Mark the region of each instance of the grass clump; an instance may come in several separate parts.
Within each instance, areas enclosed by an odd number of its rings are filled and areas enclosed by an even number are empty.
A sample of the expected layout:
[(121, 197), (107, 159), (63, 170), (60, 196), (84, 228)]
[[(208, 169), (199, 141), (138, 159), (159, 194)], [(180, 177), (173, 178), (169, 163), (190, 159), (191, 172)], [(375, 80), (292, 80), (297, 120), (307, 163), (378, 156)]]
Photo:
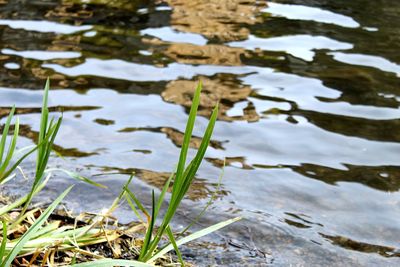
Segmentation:
[[(153, 190), (152, 197), (152, 208), (151, 215), (144, 208), (136, 197), (129, 189), (127, 185), (123, 188), (126, 192), (126, 198), (137, 205), (131, 205), (132, 209), (136, 210), (135, 213), (138, 213), (136, 207), (146, 214), (148, 219), (148, 226), (145, 237), (138, 260), (145, 262), (153, 262), (166, 253), (173, 249), (176, 251), (181, 265), (184, 265), (178, 246), (217, 230), (237, 220), (238, 219), (229, 220), (195, 233), (187, 237), (176, 240), (171, 228), (170, 224), (188, 190), (194, 179), (198, 169), (201, 164), (210, 141), (217, 117), (218, 113), (218, 103), (214, 108), (197, 153), (190, 163), (186, 167), (187, 156), (200, 100), (200, 96), (203, 84), (199, 83), (195, 92), (184, 136), (176, 172), (172, 174), (165, 184), (158, 199), (156, 201)], [(155, 223), (159, 215), (161, 206), (164, 200), (166, 191), (169, 187), (173, 179), (173, 186), (167, 210), (162, 219), (161, 225), (155, 231)], [(159, 249), (159, 244), (163, 236), (167, 236), (170, 242)]]
[(15, 106), (13, 106), (7, 118), (5, 125), (4, 124), (2, 135), (0, 141), (0, 184), (3, 184), (13, 177), (11, 174), (19, 165), (23, 160), (35, 151), (37, 147), (33, 148), (22, 156), (13, 164), (10, 163), (16, 151), (16, 147), (19, 131), (19, 119), (17, 118), (15, 122), (14, 129), (14, 133), (9, 143), (8, 149), (6, 149), (7, 137), (9, 133), (10, 129), (10, 125), (14, 116), (15, 110)]
[[(41, 266), (59, 264), (63, 265), (68, 264), (79, 267), (92, 266), (152, 266), (164, 258), (169, 251), (175, 250), (181, 265), (185, 264), (179, 250), (179, 246), (215, 231), (240, 219), (236, 218), (219, 223), (183, 237), (183, 235), (193, 224), (186, 227), (184, 231), (176, 235), (172, 231), (170, 224), (189, 188), (193, 181), (203, 159), (211, 138), (218, 112), (218, 104), (214, 109), (197, 153), (190, 163), (186, 165), (188, 151), (200, 100), (202, 86), (200, 82), (194, 94), (193, 103), (189, 115), (179, 159), (176, 170), (166, 182), (157, 200), (153, 189), (151, 211), (149, 212), (135, 195), (128, 187), (133, 177), (129, 179), (109, 210), (105, 214), (94, 215), (88, 220), (83, 221), (76, 217), (73, 223), (55, 219), (54, 211), (64, 198), (73, 188), (68, 188), (50, 205), (43, 211), (37, 208), (29, 208), (33, 197), (43, 189), (50, 177), (52, 171), (59, 169), (47, 169), (53, 145), (62, 122), (62, 117), (49, 119), (48, 100), (49, 80), (47, 80), (44, 92), (39, 136), (36, 146), (21, 156), (14, 164), (10, 164), (15, 152), (19, 130), (19, 119), (15, 121), (14, 132), (6, 150), (7, 138), (16, 108), (12, 108), (4, 126), (3, 132), (0, 142), (0, 184), (5, 183), (16, 175), (12, 174), (21, 162), (33, 152), (37, 150), (36, 169), (31, 189), (29, 193), (13, 202), (0, 208), (1, 226), (2, 236), (0, 246), (0, 267), (7, 267), (13, 264), (30, 264), (41, 262)], [(110, 225), (111, 214), (118, 206), (125, 199), (139, 219), (143, 213), (147, 219), (142, 225), (146, 228), (144, 238), (141, 242), (135, 242), (135, 238), (128, 238), (132, 228), (122, 227), (115, 221)], [(108, 247), (111, 255), (98, 255), (92, 252), (89, 248), (101, 243)], [(173, 184), (166, 213), (160, 218), (160, 211), (169, 187), (173, 180)], [(75, 178), (97, 186), (103, 186), (88, 179), (65, 170), (60, 170)], [(125, 250), (130, 253), (121, 256), (120, 246), (125, 241)], [(160, 248), (160, 242), (164, 239), (169, 241)], [(161, 221), (160, 225), (156, 228), (156, 221)], [(209, 204), (196, 219), (202, 215)], [(77, 255), (84, 255), (83, 259)], [(85, 263), (86, 260), (94, 260)]]

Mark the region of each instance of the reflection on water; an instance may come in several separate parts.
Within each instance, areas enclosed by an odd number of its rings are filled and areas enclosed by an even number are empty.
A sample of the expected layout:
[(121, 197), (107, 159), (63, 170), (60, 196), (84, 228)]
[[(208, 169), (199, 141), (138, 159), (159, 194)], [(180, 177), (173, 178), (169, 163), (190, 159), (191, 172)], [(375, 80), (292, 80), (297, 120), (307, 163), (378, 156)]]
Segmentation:
[(377, 253), (382, 256), (385, 257), (399, 257), (400, 255), (400, 251), (399, 251), (392, 247), (389, 247), (374, 245), (369, 244), (355, 241), (345, 237), (337, 236), (331, 236), (322, 234), (320, 235), (329, 240), (333, 243), (337, 245), (341, 246), (345, 248), (357, 251), (369, 253)]
[(249, 101), (247, 104), (242, 110), (242, 114), (235, 116), (228, 116), (227, 112), (232, 108), (235, 103), (246, 101), (252, 90), (249, 86), (241, 85), (239, 81), (230, 75), (214, 75), (217, 77), (211, 79), (204, 77), (199, 77), (195, 80), (176, 80), (168, 83), (165, 90), (161, 95), (165, 101), (179, 104), (189, 109), (191, 105), (191, 101), (197, 82), (196, 80), (201, 79), (205, 88), (200, 100), (200, 109), (199, 114), (209, 117), (212, 113), (212, 109), (215, 105), (217, 101), (222, 100), (219, 109), (220, 114), (219, 118), (230, 121), (235, 119), (253, 121), (257, 121), (259, 117), (255, 110), (254, 106)]
[[(400, 200), (400, 157), (400, 58), (398, 52), (400, 48), (400, 5), (394, 1), (339, 1), (283, 0), (278, 2), (226, 0), (105, 1), (101, 0), (25, 1), (0, 1), (0, 116), (2, 123), (13, 103), (21, 117), (23, 141), (30, 145), (37, 135), (42, 85), (49, 75), (54, 89), (50, 96), (51, 111), (56, 115), (63, 111), (64, 123), (54, 149), (65, 158), (52, 164), (70, 166), (109, 186), (109, 190), (103, 191), (82, 185), (77, 189), (84, 197), (84, 204), (71, 196), (71, 207), (100, 209), (113, 199), (128, 176), (134, 172), (138, 178), (135, 187), (145, 200), (149, 200), (151, 189), (161, 187), (175, 166), (194, 89), (199, 79), (204, 83), (204, 90), (190, 152), (194, 156), (213, 106), (219, 101), (221, 106), (214, 135), (204, 162), (175, 226), (194, 216), (217, 187), (217, 178), (225, 164), (224, 180), (216, 202), (203, 223), (208, 224), (227, 216), (242, 215), (247, 219), (205, 241), (219, 244), (214, 258), (205, 257), (206, 245), (184, 251), (189, 258), (204, 255), (196, 261), (205, 265), (254, 264), (345, 266), (399, 266)], [(60, 191), (70, 180), (60, 175), (47, 192)], [(127, 220), (126, 213), (120, 212), (121, 218)]]
[(346, 164), (344, 164), (345, 170), (336, 169), (312, 164), (303, 164), (301, 165), (292, 167), (293, 171), (298, 172), (304, 176), (320, 180), (332, 184), (341, 181), (355, 182), (362, 183), (368, 186), (380, 190), (397, 192), (400, 188), (400, 182), (398, 178), (400, 174), (398, 168), (394, 166), (357, 166)]
[(249, 29), (244, 25), (253, 25), (262, 22), (258, 12), (267, 4), (263, 1), (251, 0), (247, 1), (233, 0), (193, 0), (189, 2), (184, 0), (168, 0), (166, 1), (172, 8), (171, 23), (175, 29), (184, 32), (198, 33), (210, 40), (223, 41), (241, 40), (247, 38), (249, 34)]

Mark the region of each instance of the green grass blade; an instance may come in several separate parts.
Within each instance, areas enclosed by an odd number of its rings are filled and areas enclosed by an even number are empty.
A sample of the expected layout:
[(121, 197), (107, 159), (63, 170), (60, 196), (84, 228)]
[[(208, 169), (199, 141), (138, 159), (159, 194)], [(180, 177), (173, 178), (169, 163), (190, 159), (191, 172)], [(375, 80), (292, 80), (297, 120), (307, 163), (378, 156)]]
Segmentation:
[(180, 192), (179, 193), (179, 203), (183, 198), (184, 196), (187, 192), (203, 160), (206, 151), (209, 145), (217, 117), (218, 113), (218, 104), (217, 104), (213, 111), (208, 125), (199, 148), (195, 157), (192, 162), (193, 162), (188, 170), (187, 175), (185, 178), (185, 182), (182, 187)]
[(204, 155), (208, 147), (214, 127), (218, 113), (218, 104), (214, 109), (208, 125), (203, 138), (200, 146), (195, 157), (189, 165), (185, 171), (184, 176), (185, 177), (184, 182), (181, 187), (180, 191), (172, 194), (172, 199), (169, 207), (163, 222), (163, 225), (166, 227), (172, 219), (181, 201), (186, 194), (204, 157)]
[(2, 240), (0, 248), (0, 261), (2, 261), (5, 256), (5, 252), (7, 241), (7, 225), (6, 221), (3, 220), (2, 223), (3, 226), (2, 231), (3, 232), (2, 236)]
[(14, 128), (14, 133), (10, 143), (6, 157), (0, 169), (0, 179), (2, 179), (6, 178), (5, 173), (6, 169), (8, 166), (16, 149), (16, 145), (18, 137), (19, 131), (19, 120), (17, 117)]
[[(165, 228), (168, 226), (169, 222), (168, 218), (173, 216), (173, 212), (170, 211), (170, 206), (173, 205), (174, 201), (173, 196), (174, 198), (174, 191), (172, 194), (172, 198), (169, 205), (167, 212), (163, 218), (163, 222), (161, 226), (158, 230), (156, 234), (154, 239), (150, 245), (148, 250), (146, 251), (146, 255), (141, 259), (145, 260), (151, 256), (153, 252), (156, 248), (161, 238), (165, 231)], [(172, 173), (165, 185), (163, 189), (157, 204), (156, 210), (157, 216), (159, 211), (161, 207), (164, 196), (168, 188), (172, 178), (174, 174)], [(168, 224), (165, 223), (168, 222)]]
[(3, 129), (2, 137), (0, 141), (0, 164), (2, 163), (4, 151), (6, 143), (6, 139), (8, 134), (11, 121), (15, 112), (15, 106), (13, 106), (9, 114)]
[[(21, 214), (25, 213), (33, 197), (32, 192), (36, 191), (36, 189), (42, 181), (44, 179), (44, 175), (52, 149), (53, 144), (56, 136), (61, 125), (62, 117), (57, 120), (57, 123), (53, 125), (53, 119), (51, 120), (49, 129), (43, 139), (43, 140), (38, 143), (43, 143), (38, 150), (38, 157), (37, 168), (34, 181), (30, 192), (27, 200)], [(45, 114), (46, 109), (42, 109), (42, 116), (44, 112)], [(47, 130), (42, 128), (41, 128), (41, 132)]]
[[(42, 109), (41, 121), (39, 133), (38, 143), (39, 143), (43, 142), (47, 133), (47, 126), (48, 114), (49, 112), (47, 108), (46, 109)], [(41, 162), (42, 155), (44, 154), (45, 147), (41, 147), (38, 151), (37, 159), (37, 163), (40, 164)], [(39, 166), (36, 167), (39, 168)]]
[[(156, 234), (154, 239), (151, 244), (146, 254), (142, 259), (146, 261), (150, 258), (157, 247), (158, 244), (165, 232), (167, 227), (170, 223), (176, 212), (183, 198), (187, 192), (204, 157), (204, 155), (208, 147), (218, 114), (218, 103), (213, 111), (209, 122), (200, 146), (197, 153), (195, 157), (188, 166), (185, 171), (179, 178), (177, 173), (176, 176), (173, 191), (171, 195), (171, 199), (170, 204), (164, 217), (161, 225)], [(175, 187), (177, 181), (180, 181), (180, 186)]]
[[(242, 218), (240, 217), (235, 217), (237, 218), (230, 219), (216, 224), (196, 232), (187, 236), (176, 241), (176, 244), (178, 247), (182, 245), (202, 237), (216, 231), (233, 223), (238, 221)], [(159, 258), (163, 256), (174, 248), (175, 247), (171, 244), (161, 250), (157, 252), (154, 256), (147, 261), (145, 261), (149, 263), (153, 262)]]
[(4, 178), (9, 176), (21, 163), (23, 161), (30, 155), (37, 150), (40, 145), (39, 145), (37, 146), (36, 146), (32, 149), (26, 153), (15, 162), (4, 174)]
[(198, 108), (200, 101), (200, 95), (202, 88), (202, 84), (203, 83), (199, 82), (195, 92), (187, 123), (183, 141), (177, 169), (175, 181), (174, 182), (173, 191), (179, 191), (182, 183), (183, 182), (181, 178), (184, 171), (185, 166), (186, 162), (187, 154), (194, 126), (196, 116)]
[(139, 256), (139, 260), (141, 260), (146, 254), (150, 245), (152, 238), (155, 221), (156, 220), (155, 213), (155, 202), (154, 189), (152, 192), (152, 215), (150, 218), (149, 226), (146, 232), (145, 238), (143, 244), (140, 255)]
[(102, 188), (106, 188), (108, 187), (104, 185), (93, 181), (93, 180), (90, 179), (80, 175), (74, 172), (69, 171), (64, 169), (58, 168), (53, 168), (45, 170), (46, 173), (56, 171), (62, 172), (75, 179), (79, 181), (82, 181), (91, 185)]
[[(45, 138), (47, 130), (48, 120), (48, 113), (49, 115), (48, 106), (48, 95), (50, 87), (50, 80), (48, 77), (44, 88), (44, 91), (42, 103), (42, 109), (40, 125), (39, 138), (38, 143), (41, 143)], [(39, 160), (44, 152), (45, 148), (40, 148), (38, 152), (38, 163), (41, 161)]]
[(35, 182), (37, 183), (42, 178), (48, 163), (48, 160), (52, 151), (52, 147), (62, 122), (62, 118), (61, 116), (53, 126), (52, 122), (51, 121), (50, 126), (48, 132), (45, 137), (44, 142), (45, 142), (45, 146), (40, 148), (44, 149), (40, 158), (40, 162), (39, 166), (40, 166), (37, 171), (35, 177)]
[(16, 175), (14, 172), (14, 174), (10, 174), (4, 175), (4, 177), (8, 177), (0, 181), (0, 185), (4, 185), (5, 184), (17, 176)]
[(185, 233), (198, 222), (200, 218), (204, 215), (207, 210), (212, 204), (215, 199), (216, 199), (218, 192), (220, 192), (220, 189), (225, 168), (225, 159), (224, 161), (222, 171), (218, 179), (218, 182), (216, 190), (214, 191), (206, 205), (204, 207), (201, 211), (190, 224), (183, 229), (177, 236), (178, 237), (182, 236)]
[(35, 222), (19, 240), (9, 253), (2, 264), (0, 266), (3, 267), (9, 267), (14, 259), (23, 248), (23, 247), (27, 241), (28, 242), (31, 238), (41, 227), (58, 205), (65, 197), (70, 191), (71, 190), (73, 186), (71, 186), (60, 195), (42, 214)]
[(186, 266), (185, 265), (182, 256), (175, 239), (172, 231), (169, 225), (166, 229), (167, 234), (171, 243), (172, 244), (174, 249), (177, 254), (179, 262), (180, 262), (182, 267)]
[[(143, 222), (144, 224), (144, 221), (138, 210), (133, 203), (131, 199), (132, 199), (137, 203), (141, 205), (141, 204), (134, 194), (131, 192), (128, 187), (132, 180), (134, 176), (133, 173), (125, 184), (120, 194), (114, 201), (110, 209), (110, 212), (112, 212), (116, 207), (118, 203), (122, 198), (124, 195), (128, 204), (139, 220)], [(146, 210), (144, 214), (148, 214)], [(127, 192), (128, 191), (130, 191), (130, 192), (131, 193)], [(145, 211), (144, 207), (143, 208)], [(133, 199), (132, 197), (133, 195)]]
[(128, 204), (137, 217), (141, 222), (145, 223), (144, 219), (143, 218), (140, 214), (138, 210), (133, 203), (130, 197), (126, 195), (125, 196), (126, 200), (128, 203)]
[(168, 189), (172, 179), (174, 177), (175, 173), (171, 173), (170, 177), (168, 179), (164, 185), (164, 186), (159, 197), (157, 202), (156, 207), (155, 217), (157, 217), (162, 204), (166, 193)]
[[(31, 236), (31, 239), (34, 239), (39, 238), (44, 236), (50, 232), (51, 233), (56, 230), (58, 229), (60, 223), (56, 221), (52, 222), (50, 222), (44, 226), (42, 227)], [(50, 237), (53, 237), (51, 234), (50, 235)]]
[(92, 262), (88, 262), (71, 265), (74, 267), (108, 267), (115, 266), (134, 267), (154, 267), (154, 265), (149, 264), (141, 262), (130, 260), (124, 260), (104, 259), (100, 259), (102, 260), (97, 260)]
[(148, 217), (150, 217), (150, 215), (143, 205), (141, 203), (134, 194), (128, 187), (125, 187), (125, 191), (127, 192), (129, 196), (135, 203), (140, 210)]
[(115, 210), (119, 203), (126, 194), (124, 188), (128, 187), (131, 182), (132, 178), (133, 180), (134, 175), (133, 174), (129, 177), (128, 181), (125, 184), (119, 195), (113, 202), (110, 208), (109, 207), (109, 212), (111, 213)]

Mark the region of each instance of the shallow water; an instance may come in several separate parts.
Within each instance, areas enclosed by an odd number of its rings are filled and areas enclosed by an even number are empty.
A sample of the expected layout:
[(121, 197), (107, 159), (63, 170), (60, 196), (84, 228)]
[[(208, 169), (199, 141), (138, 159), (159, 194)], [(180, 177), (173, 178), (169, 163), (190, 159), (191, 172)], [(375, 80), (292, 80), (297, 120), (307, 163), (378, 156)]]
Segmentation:
[[(92, 0), (26, 1), (0, 0), (0, 115), (3, 119), (12, 104), (18, 105), (23, 125), (24, 144), (31, 144), (37, 133), (42, 89), (46, 76), (51, 77), (53, 90), (50, 95), (50, 105), (55, 115), (63, 111), (64, 121), (55, 149), (64, 157), (51, 163), (75, 170), (109, 186), (107, 191), (80, 184), (68, 200), (69, 206), (77, 211), (86, 209), (99, 210), (112, 201), (131, 171), (138, 176), (134, 188), (148, 204), (151, 189), (160, 187), (176, 164), (192, 93), (199, 78), (204, 82), (204, 93), (190, 153), (194, 154), (214, 104), (220, 99), (221, 108), (212, 143), (193, 187), (175, 224), (178, 228), (203, 206), (216, 188), (224, 157), (226, 165), (220, 197), (203, 221), (204, 225), (241, 214), (245, 220), (207, 239), (218, 257), (200, 255), (208, 249), (185, 249), (186, 257), (195, 257), (199, 265), (261, 265), (398, 266), (400, 262), (400, 164), (399, 160), (400, 148), (400, 1), (328, 1), (298, 0), (277, 2), (222, 0), (114, 1)], [(53, 196), (74, 181), (58, 174), (45, 193), (47, 197)], [(121, 210), (118, 214), (123, 222), (135, 219)]]

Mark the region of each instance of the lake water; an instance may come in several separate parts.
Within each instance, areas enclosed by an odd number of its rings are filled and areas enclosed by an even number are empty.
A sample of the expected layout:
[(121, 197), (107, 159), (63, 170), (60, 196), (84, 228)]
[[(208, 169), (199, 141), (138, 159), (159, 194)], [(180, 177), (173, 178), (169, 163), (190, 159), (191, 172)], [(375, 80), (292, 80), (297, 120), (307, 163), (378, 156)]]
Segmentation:
[[(182, 250), (188, 259), (194, 258), (198, 265), (265, 266), (400, 266), (400, 1), (295, 0), (278, 2), (227, 0), (108, 1), (104, 0), (0, 0), (0, 113), (2, 124), (10, 107), (16, 103), (23, 124), (21, 144), (31, 144), (37, 135), (43, 85), (46, 78), (51, 77), (52, 88), (49, 105), (55, 116), (63, 112), (64, 121), (56, 143), (56, 151), (64, 157), (55, 159), (51, 163), (80, 173), (109, 186), (108, 191), (79, 184), (68, 198), (67, 206), (77, 212), (84, 210), (98, 211), (111, 203), (130, 173), (135, 172), (137, 177), (132, 186), (146, 204), (150, 203), (151, 189), (160, 188), (176, 165), (193, 92), (198, 80), (203, 80), (204, 90), (190, 155), (194, 155), (212, 109), (218, 99), (221, 106), (211, 145), (188, 197), (176, 219), (174, 228), (178, 229), (196, 215), (216, 189), (225, 157), (226, 165), (218, 199), (201, 222), (202, 227), (241, 214), (243, 221)], [(42, 197), (42, 201), (48, 201), (74, 180), (57, 173)], [(136, 219), (122, 207), (116, 215), (125, 223)], [(21, 178), (10, 189), (16, 190), (26, 183)], [(28, 175), (32, 168), (31, 161), (24, 168)]]

